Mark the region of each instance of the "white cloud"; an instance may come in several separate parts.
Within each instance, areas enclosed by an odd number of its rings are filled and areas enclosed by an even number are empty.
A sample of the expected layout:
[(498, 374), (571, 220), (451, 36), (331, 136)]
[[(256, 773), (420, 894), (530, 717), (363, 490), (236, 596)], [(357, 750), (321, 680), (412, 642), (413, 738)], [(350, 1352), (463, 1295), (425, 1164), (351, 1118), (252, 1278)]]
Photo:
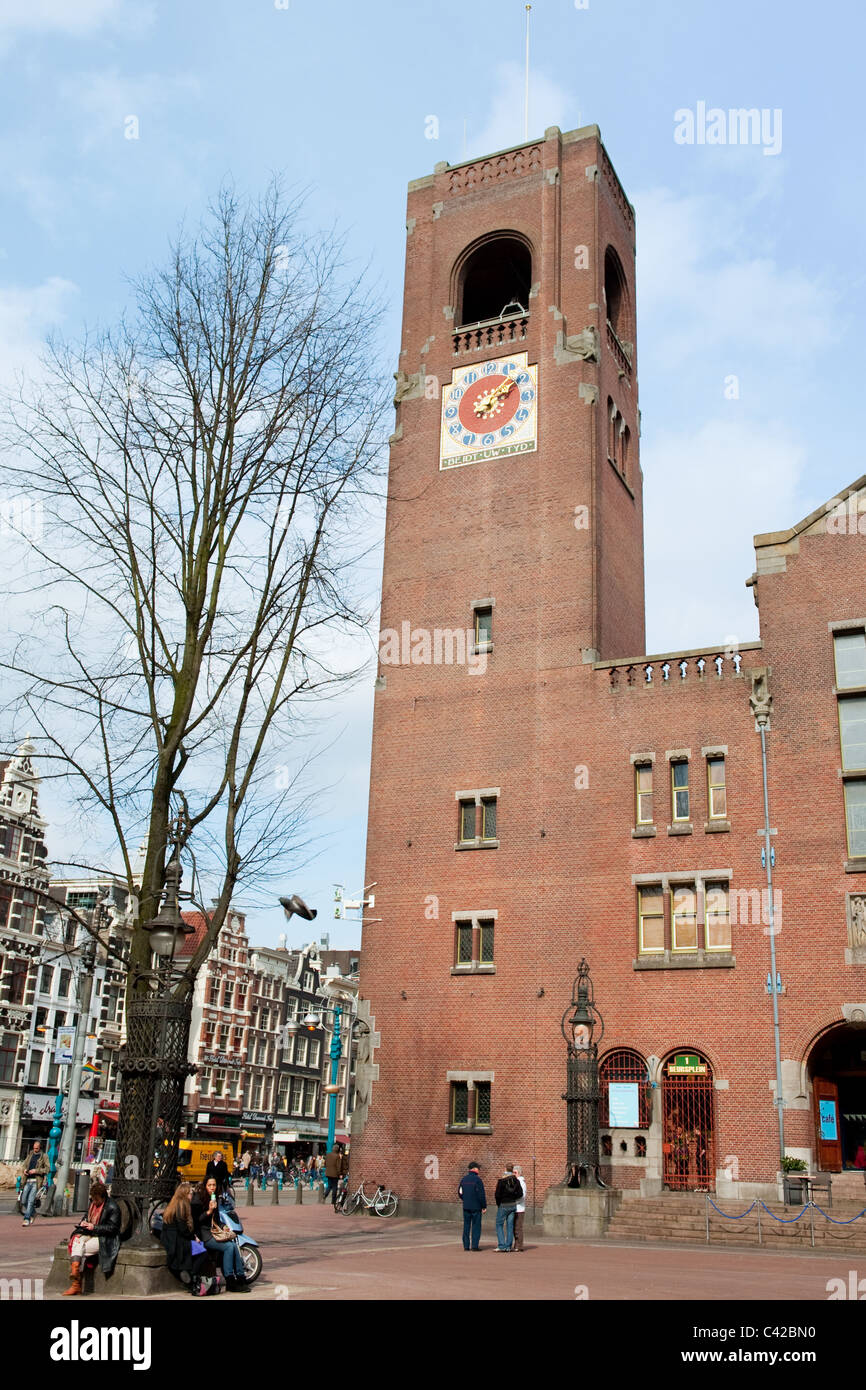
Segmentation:
[(661, 431), (644, 444), (642, 462), (644, 477), (648, 642), (649, 651), (689, 649), (736, 635), (743, 642), (757, 635), (758, 617), (751, 591), (744, 584), (754, 569), (753, 534), (788, 526), (800, 518), (799, 491), (806, 463), (806, 449), (779, 424), (717, 418), (690, 429)]
[(764, 248), (758, 253), (745, 207), (716, 196), (678, 196), (666, 189), (656, 189), (636, 196), (638, 258), (637, 275), (640, 334), (644, 351), (672, 366), (707, 355), (708, 350), (722, 346), (763, 353), (778, 352), (797, 357), (811, 355), (834, 338), (837, 306), (817, 267), (811, 276), (798, 269), (781, 267)]
[(16, 371), (30, 372), (35, 364), (45, 335), (64, 320), (71, 298), (79, 292), (72, 282), (53, 275), (34, 287), (9, 286), (0, 288), (0, 382), (8, 385)]
[[(498, 64), (489, 85), (494, 94), (486, 121), (480, 132), (467, 128), (467, 157), (478, 157), (521, 143), (524, 139), (524, 70), (517, 62)], [(529, 127), (531, 138), (540, 136), (547, 127), (558, 123), (565, 130), (577, 123), (577, 114), (571, 121), (569, 113), (574, 111), (574, 94), (536, 69), (530, 73)]]
[(188, 96), (199, 96), (200, 84), (194, 76), (186, 74), (166, 76), (149, 72), (132, 77), (122, 76), (115, 69), (100, 72), (78, 73), (63, 82), (58, 93), (66, 111), (78, 113), (74, 119), (79, 132), (79, 149), (85, 153), (102, 141), (109, 140), (122, 143), (125, 122), (129, 116), (135, 116), (141, 124), (141, 138), (146, 138), (149, 122), (158, 116), (171, 104)]
[(0, 0), (0, 36), (10, 37), (16, 33), (56, 32), (80, 36), (105, 26), (135, 34), (141, 32), (153, 19), (153, 7), (135, 0)]

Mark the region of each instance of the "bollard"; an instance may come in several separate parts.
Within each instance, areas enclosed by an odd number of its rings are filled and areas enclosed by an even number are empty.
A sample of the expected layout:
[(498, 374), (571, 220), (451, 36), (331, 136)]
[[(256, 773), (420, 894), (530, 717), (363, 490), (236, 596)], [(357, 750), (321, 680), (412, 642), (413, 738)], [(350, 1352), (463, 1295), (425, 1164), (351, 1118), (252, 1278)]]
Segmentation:
[(247, 1203), (250, 1207), (255, 1205), (254, 1197), (255, 1191), (255, 1182), (249, 1182), (247, 1186)]
[(296, 1186), (295, 1203), (299, 1205), (303, 1204), (303, 1185), (299, 1182)]
[(326, 1198), (325, 1189), (324, 1183), (320, 1183), (318, 1191), (318, 1199), (320, 1204), (325, 1202)]
[(272, 1184), (271, 1195), (271, 1205), (279, 1205), (279, 1185), (275, 1180)]

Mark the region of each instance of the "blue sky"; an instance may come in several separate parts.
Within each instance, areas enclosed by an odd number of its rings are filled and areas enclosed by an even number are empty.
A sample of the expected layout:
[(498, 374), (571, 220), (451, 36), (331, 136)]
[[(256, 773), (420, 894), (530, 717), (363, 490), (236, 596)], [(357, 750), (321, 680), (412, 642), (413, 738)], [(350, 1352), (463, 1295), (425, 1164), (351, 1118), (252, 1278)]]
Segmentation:
[[(863, 10), (853, 3), (668, 0), (535, 0), (532, 11), (531, 135), (596, 122), (637, 214), (639, 371), (646, 509), (648, 650), (659, 651), (756, 636), (756, 612), (742, 581), (752, 572), (751, 534), (787, 526), (866, 471), (857, 431), (862, 368), (864, 168), (862, 94)], [(418, 4), (242, 0), (0, 0), (0, 376), (32, 367), (42, 335), (115, 319), (129, 299), (126, 278), (161, 260), (181, 217), (193, 222), (226, 175), (254, 193), (278, 170), (289, 187), (308, 187), (310, 226), (338, 223), (347, 232), (352, 256), (370, 266), (390, 304), (381, 370), (394, 371), (399, 345), (406, 182), (446, 160), (488, 152), (522, 139), (524, 5), (518, 0)], [(321, 856), (285, 882), (318, 905), (333, 944), (354, 944), (358, 930), (328, 922), (333, 881), (361, 884), (372, 695), (370, 680), (344, 699), (335, 715), (321, 780), (335, 786), (322, 801)], [(781, 111), (781, 149), (767, 156), (759, 145), (682, 145), (674, 140), (675, 112), (710, 107)], [(52, 856), (74, 849), (74, 821), (49, 800)], [(283, 927), (279, 913), (254, 912), (249, 922), (256, 940), (272, 941)]]

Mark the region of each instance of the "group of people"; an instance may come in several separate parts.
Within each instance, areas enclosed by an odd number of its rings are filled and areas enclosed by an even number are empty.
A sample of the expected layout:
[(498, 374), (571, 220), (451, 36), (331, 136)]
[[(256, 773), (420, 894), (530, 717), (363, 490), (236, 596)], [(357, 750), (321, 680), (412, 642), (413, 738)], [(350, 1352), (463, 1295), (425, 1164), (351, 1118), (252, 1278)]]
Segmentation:
[(241, 1253), (233, 1232), (224, 1219), (235, 1208), (228, 1181), (220, 1188), (216, 1175), (212, 1174), (194, 1189), (189, 1183), (182, 1182), (177, 1188), (164, 1212), (161, 1239), (166, 1252), (168, 1268), (195, 1293), (199, 1291), (201, 1276), (217, 1271), (222, 1272), (228, 1292), (247, 1293), (250, 1287), (245, 1274)]
[[(519, 1164), (507, 1164), (496, 1184), (494, 1195), (497, 1211), (496, 1220), (497, 1252), (523, 1252), (523, 1230), (526, 1205), (527, 1185)], [(487, 1199), (478, 1161), (472, 1161), (458, 1188), (458, 1195), (463, 1205), (463, 1247), (465, 1251), (479, 1251), (482, 1217), (487, 1209)]]

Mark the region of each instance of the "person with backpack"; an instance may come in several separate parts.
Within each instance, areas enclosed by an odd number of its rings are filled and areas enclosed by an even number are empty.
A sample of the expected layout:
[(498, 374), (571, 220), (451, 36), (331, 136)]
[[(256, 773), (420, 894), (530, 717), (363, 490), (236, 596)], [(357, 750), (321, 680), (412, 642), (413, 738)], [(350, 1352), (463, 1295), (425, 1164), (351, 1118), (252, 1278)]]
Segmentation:
[(463, 1233), (463, 1247), (465, 1251), (478, 1251), (480, 1247), (480, 1239), (482, 1216), (487, 1206), (485, 1190), (479, 1172), (480, 1166), (476, 1160), (468, 1164), (468, 1170), (458, 1187), (458, 1197), (462, 1200), (464, 1218)]
[(495, 1188), (495, 1199), (497, 1207), (496, 1226), (498, 1253), (509, 1253), (513, 1241), (514, 1223), (517, 1205), (524, 1194), (519, 1180), (514, 1174), (512, 1165), (507, 1165)]

